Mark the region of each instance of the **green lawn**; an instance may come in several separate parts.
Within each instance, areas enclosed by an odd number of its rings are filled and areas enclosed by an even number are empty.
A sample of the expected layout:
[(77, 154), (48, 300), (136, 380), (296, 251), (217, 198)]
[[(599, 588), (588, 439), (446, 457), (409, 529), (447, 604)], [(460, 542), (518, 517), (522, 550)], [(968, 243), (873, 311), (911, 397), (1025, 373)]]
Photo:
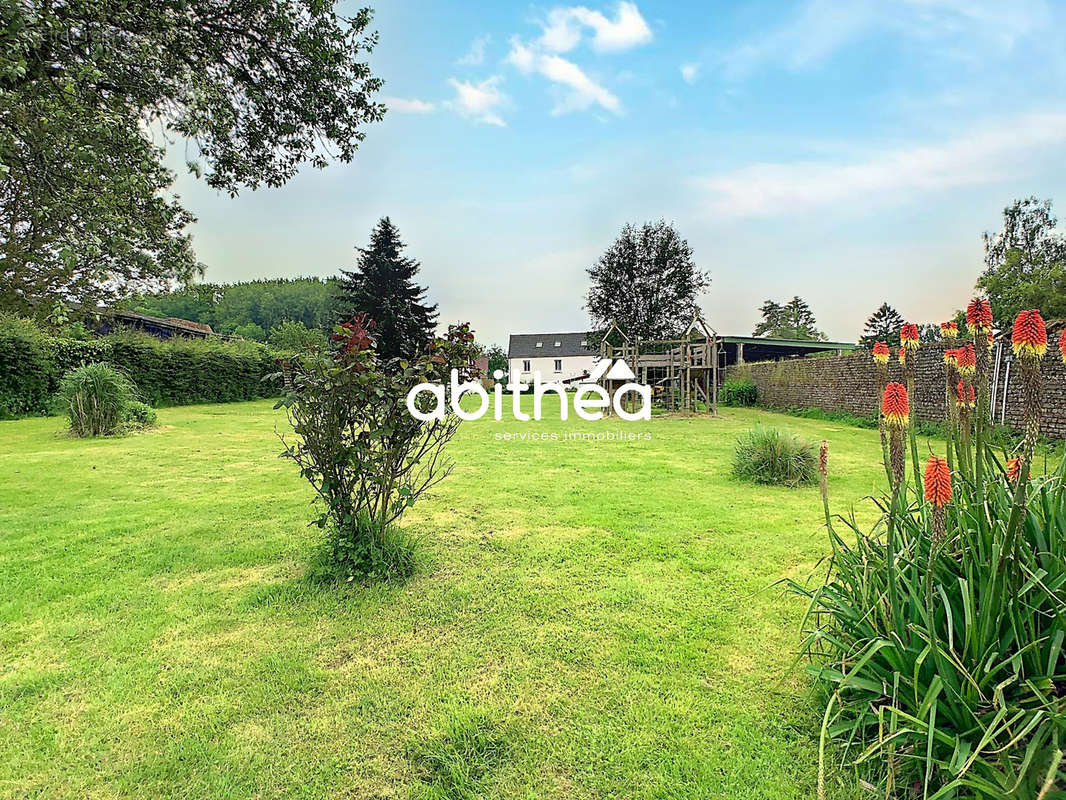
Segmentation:
[[(162, 409), (158, 431), (112, 440), (71, 440), (58, 418), (0, 422), (0, 796), (63, 798), (419, 798), (813, 798), (820, 714), (801, 670), (790, 672), (803, 603), (770, 584), (783, 577), (805, 577), (826, 550), (817, 489), (751, 488), (729, 477), (734, 438), (758, 422), (773, 424), (831, 444), (831, 492), (839, 512), (882, 485), (876, 432), (746, 410), (724, 409), (721, 417), (659, 417), (645, 423), (465, 422), (451, 448), (458, 467), (403, 523), (422, 538), (423, 565), (408, 584), (344, 590), (315, 588), (301, 577), (318, 530), (308, 528), (310, 491), (280, 452), (274, 431), (286, 423), (269, 402)], [(495, 441), (496, 432), (551, 434), (570, 430), (649, 432), (650, 442)], [(449, 779), (425, 759), (434, 753), (472, 771)]]

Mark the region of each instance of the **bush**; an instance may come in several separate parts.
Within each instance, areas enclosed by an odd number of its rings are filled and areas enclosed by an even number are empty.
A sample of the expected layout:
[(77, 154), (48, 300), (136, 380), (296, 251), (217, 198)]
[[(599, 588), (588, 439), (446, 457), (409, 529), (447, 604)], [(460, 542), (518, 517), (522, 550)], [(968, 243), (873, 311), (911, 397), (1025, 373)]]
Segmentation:
[[(282, 363), (287, 392), (279, 406), (284, 405), (297, 438), (281, 455), (295, 461), (323, 504), (316, 524), (329, 531), (326, 555), (333, 572), (343, 579), (403, 577), (413, 569), (411, 542), (392, 529), (403, 513), (429, 489), (448, 475), (452, 464), (440, 456), (457, 429), (460, 420), (449, 407), (440, 417), (418, 420), (407, 409), (407, 394), (416, 385), (428, 382), (445, 383), (453, 366), (468, 378), (474, 353), (473, 336), (466, 326), (451, 326), (447, 340), (437, 339), (424, 354), (411, 361), (380, 360), (372, 343), (372, 324), (361, 316), (335, 330), (332, 350), (313, 350)], [(432, 410), (436, 401), (425, 391), (416, 399), (423, 411)]]
[(142, 402), (134, 400), (128, 403), (124, 411), (124, 422), (129, 428), (138, 429), (148, 428), (154, 426), (157, 420), (157, 415), (155, 410), (148, 405)]
[(122, 431), (126, 422), (128, 408), (135, 398), (135, 386), (127, 376), (109, 364), (97, 363), (77, 368), (63, 377), (60, 386), (60, 394), (64, 409), (70, 421), (70, 431), (72, 435), (82, 437), (114, 435)]
[(793, 435), (771, 428), (758, 428), (737, 440), (732, 473), (738, 478), (760, 484), (781, 485), (792, 488), (813, 482), (816, 475), (816, 456), (813, 445)]
[(719, 402), (726, 406), (748, 407), (756, 405), (758, 394), (757, 386), (749, 376), (742, 378), (730, 378), (725, 381), (719, 393)]

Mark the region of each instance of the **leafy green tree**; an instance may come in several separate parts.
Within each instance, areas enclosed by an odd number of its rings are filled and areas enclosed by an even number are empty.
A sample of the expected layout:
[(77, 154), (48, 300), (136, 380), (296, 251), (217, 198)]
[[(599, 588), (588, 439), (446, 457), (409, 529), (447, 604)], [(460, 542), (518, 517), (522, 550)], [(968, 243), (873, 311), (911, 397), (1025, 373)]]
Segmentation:
[(585, 306), (595, 326), (602, 330), (614, 320), (628, 336), (649, 339), (669, 338), (680, 333), (698, 311), (697, 297), (710, 285), (708, 274), (696, 267), (690, 247), (671, 224), (662, 221), (645, 223), (639, 229), (627, 223), (615, 241), (587, 271), (591, 282)]
[(266, 331), (262, 327), (255, 323), (246, 323), (238, 326), (233, 330), (233, 334), (242, 338), (260, 342), (265, 341), (267, 336)]
[(303, 165), (326, 166), (326, 152), (345, 162), (352, 158), (368, 124), (381, 119), (385, 108), (371, 99), (381, 84), (364, 61), (377, 36), (367, 32), (372, 13), (366, 8), (349, 17), (339, 15), (330, 0), (160, 0), (131, 4), (120, 0), (26, 1), (0, 3), (0, 310), (47, 313), (47, 300), (58, 298), (92, 304), (159, 288), (171, 280), (188, 281), (200, 272), (186, 229), (194, 220), (171, 191), (174, 174), (162, 164), (168, 133), (177, 134), (192, 156), (188, 166), (212, 187), (235, 195), (242, 187), (281, 186)]
[(355, 271), (342, 271), (337, 300), (337, 319), (342, 323), (363, 312), (376, 324), (374, 335), (377, 352), (384, 360), (399, 357), (412, 358), (432, 340), (437, 320), (436, 305), (425, 305), (426, 289), (414, 282), (420, 268), (419, 261), (403, 255), (404, 245), (396, 227), (388, 217), (383, 217), (372, 230), (369, 248), (357, 248), (358, 262)]
[(1066, 317), (1066, 234), (1057, 230), (1058, 220), (1053, 214), (1051, 200), (1038, 201), (1034, 196), (1011, 203), (1003, 212), (1003, 230), (994, 234), (983, 234), (986, 267), (975, 286), (986, 293), (998, 327), (1007, 329), (1021, 310), (1039, 309), (1046, 319)]
[(808, 304), (801, 297), (795, 296), (787, 303), (782, 305), (770, 300), (765, 301), (760, 310), (762, 321), (755, 327), (753, 335), (784, 339), (822, 341), (826, 339), (825, 334), (818, 329), (815, 317)]
[(860, 342), (864, 347), (871, 348), (876, 341), (884, 341), (891, 347), (900, 347), (900, 332), (905, 320), (897, 310), (884, 301), (879, 308), (868, 318)]
[(507, 355), (503, 348), (500, 345), (492, 344), (485, 350), (485, 354), (488, 358), (488, 377), (491, 377), (495, 370), (502, 370), (506, 376), (509, 365)]
[(308, 329), (301, 321), (285, 321), (271, 329), (268, 339), (268, 343), (272, 349), (282, 352), (295, 353), (324, 348), (327, 343), (325, 335), (320, 329)]

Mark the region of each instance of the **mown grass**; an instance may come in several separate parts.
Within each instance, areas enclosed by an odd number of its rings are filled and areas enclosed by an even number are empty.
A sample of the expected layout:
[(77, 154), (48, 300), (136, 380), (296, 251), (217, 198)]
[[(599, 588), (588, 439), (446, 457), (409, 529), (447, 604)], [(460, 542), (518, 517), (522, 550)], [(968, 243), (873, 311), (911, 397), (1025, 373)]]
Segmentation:
[[(464, 424), (452, 447), (456, 472), (403, 521), (422, 541), (423, 563), (408, 583), (344, 589), (317, 586), (303, 576), (319, 531), (307, 527), (311, 494), (290, 463), (280, 460), (274, 432), (285, 420), (268, 402), (163, 409), (156, 431), (117, 439), (71, 440), (57, 418), (0, 422), (0, 797), (384, 798), (473, 796), (492, 798), (797, 798), (814, 796), (819, 714), (803, 673), (786, 670), (796, 650), (802, 600), (770, 585), (783, 577), (805, 578), (827, 549), (816, 488), (752, 487), (729, 476), (736, 437), (760, 422), (831, 444), (831, 491), (838, 509), (880, 486), (877, 432), (746, 409), (724, 409), (721, 417), (657, 417), (646, 423), (483, 420)], [(651, 433), (652, 439), (633, 442), (496, 441), (495, 433), (560, 434), (575, 430)]]

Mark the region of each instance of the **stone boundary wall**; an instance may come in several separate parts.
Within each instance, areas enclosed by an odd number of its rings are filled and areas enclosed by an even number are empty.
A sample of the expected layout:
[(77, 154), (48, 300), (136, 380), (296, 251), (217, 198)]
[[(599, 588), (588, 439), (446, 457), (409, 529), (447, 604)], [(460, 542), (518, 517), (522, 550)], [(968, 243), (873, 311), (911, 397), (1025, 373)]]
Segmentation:
[[(828, 411), (846, 411), (859, 416), (873, 416), (879, 406), (876, 371), (869, 351), (861, 350), (842, 355), (745, 364), (729, 367), (729, 378), (748, 374), (758, 386), (758, 405), (770, 408), (816, 408)], [(912, 411), (916, 411), (921, 420), (946, 418), (944, 350), (948, 348), (944, 342), (922, 344), (919, 351)], [(1041, 433), (1049, 438), (1066, 439), (1066, 368), (1055, 345), (1050, 343), (1043, 364), (1044, 388), (1044, 411)], [(994, 383), (994, 419), (1021, 430), (1021, 383), (1013, 364), (1008, 365), (1010, 343), (996, 343), (990, 355), (993, 374), (998, 354), (999, 374)], [(889, 380), (902, 381), (902, 372), (894, 353), (889, 363)]]

